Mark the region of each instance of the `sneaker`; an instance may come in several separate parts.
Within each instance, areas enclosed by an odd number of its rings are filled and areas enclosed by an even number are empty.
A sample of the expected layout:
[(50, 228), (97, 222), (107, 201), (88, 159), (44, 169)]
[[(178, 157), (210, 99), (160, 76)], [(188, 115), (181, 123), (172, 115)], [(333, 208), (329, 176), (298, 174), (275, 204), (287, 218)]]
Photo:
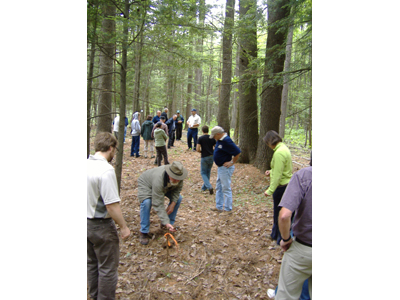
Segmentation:
[(216, 212), (220, 213), (224, 210), (218, 209), (215, 207), (213, 207), (211, 208), (210, 209), (210, 210)]
[(136, 155), (136, 158), (142, 157), (140, 155)]
[(141, 233), (140, 231), (140, 236), (139, 240), (142, 245), (147, 245), (149, 243), (150, 237), (148, 234), (149, 233)]
[(214, 194), (213, 193), (213, 188), (210, 188), (209, 191), (210, 195)]
[(151, 158), (155, 158), (154, 154), (153, 156), (152, 154)]

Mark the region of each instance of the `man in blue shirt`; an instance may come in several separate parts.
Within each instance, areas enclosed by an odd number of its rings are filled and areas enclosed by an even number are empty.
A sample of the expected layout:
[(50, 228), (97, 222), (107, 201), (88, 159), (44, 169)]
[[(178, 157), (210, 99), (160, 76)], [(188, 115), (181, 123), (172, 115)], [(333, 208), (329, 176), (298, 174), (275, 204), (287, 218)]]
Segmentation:
[(160, 120), (161, 115), (161, 111), (159, 109), (156, 113), (156, 116), (153, 117), (152, 121), (154, 124), (154, 125), (158, 123)]
[[(210, 138), (214, 138), (217, 142), (215, 148), (213, 157), (215, 164), (218, 166), (216, 188), (216, 207), (211, 209), (211, 210), (222, 213), (221, 215), (229, 215), (232, 211), (232, 201), (231, 178), (235, 168), (234, 165), (239, 158), (241, 151), (240, 149), (225, 132), (223, 128), (219, 126), (215, 126), (211, 131)], [(225, 208), (223, 213), (223, 208)]]

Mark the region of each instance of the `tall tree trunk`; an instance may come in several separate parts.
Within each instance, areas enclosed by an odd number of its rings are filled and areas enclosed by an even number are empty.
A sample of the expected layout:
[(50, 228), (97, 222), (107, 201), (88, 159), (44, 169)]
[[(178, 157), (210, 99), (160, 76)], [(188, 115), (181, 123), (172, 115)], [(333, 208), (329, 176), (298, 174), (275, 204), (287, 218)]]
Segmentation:
[(140, 30), (138, 43), (136, 43), (135, 64), (135, 80), (134, 87), (133, 108), (133, 112), (131, 113), (135, 113), (136, 111), (140, 111), (140, 105), (139, 101), (140, 97), (140, 84), (141, 70), (142, 54), (143, 32), (143, 31), (140, 25), (138, 25), (136, 29)]
[[(282, 97), (281, 110), (280, 125), (279, 134), (283, 140), (285, 133), (285, 127), (286, 123), (285, 121), (287, 114), (287, 108), (289, 89), (289, 76), (290, 75), (286, 74), (284, 75), (283, 84)], [(293, 31), (293, 26), (290, 26), (287, 38), (286, 47), (286, 56), (284, 66), (284, 72), (288, 72), (290, 69), (291, 55), (292, 51)]]
[(226, 0), (226, 10), (224, 27), (223, 40), (223, 58), (221, 86), (221, 91), (219, 99), (217, 122), (227, 133), (230, 137), (230, 125), (229, 114), (230, 98), (231, 88), (232, 66), (232, 30), (234, 23), (234, 12), (235, 0)]
[(191, 105), (192, 94), (192, 90), (193, 72), (192, 68), (189, 67), (188, 81), (187, 90), (187, 102), (186, 107), (185, 126), (185, 130), (189, 129), (188, 128), (188, 126), (186, 122), (190, 116), (191, 115), (192, 103)]
[[(199, 112), (201, 96), (202, 96), (202, 63), (200, 58), (199, 66), (195, 71), (195, 80), (196, 84), (195, 91), (195, 100), (194, 105), (196, 105), (199, 114), (204, 117), (204, 112)], [(205, 0), (199, 0), (199, 24), (200, 28), (204, 28), (205, 14)], [(196, 45), (196, 50), (199, 54), (202, 59), (203, 56), (203, 32), (197, 40)]]
[(102, 22), (102, 31), (104, 38), (104, 42), (101, 49), (100, 58), (100, 68), (99, 73), (102, 74), (99, 79), (100, 93), (100, 97), (98, 105), (98, 110), (99, 116), (97, 128), (97, 133), (104, 132), (111, 132), (112, 118), (111, 114), (112, 94), (112, 84), (113, 74), (112, 76), (113, 68), (114, 51), (115, 43), (111, 42), (115, 32), (115, 21), (111, 18), (115, 16), (116, 7), (107, 3), (104, 6), (104, 18)]
[(120, 192), (121, 182), (122, 167), (123, 161), (124, 137), (124, 133), (126, 110), (126, 85), (127, 63), (128, 34), (129, 8), (129, 0), (125, 0), (125, 4), (123, 26), (122, 54), (121, 56), (120, 79), (120, 119), (118, 131), (119, 132), (118, 139), (118, 148), (119, 150), (117, 154), (115, 171), (117, 179), (118, 187), (118, 192)]
[(282, 50), (285, 45), (285, 41), (287, 36), (287, 29), (277, 25), (276, 22), (285, 18), (289, 15), (290, 8), (288, 6), (290, 0), (267, 0), (268, 10), (268, 25), (266, 51), (265, 67), (263, 85), (263, 90), (261, 94), (261, 109), (260, 132), (260, 138), (258, 143), (257, 156), (255, 164), (262, 172), (270, 168), (270, 164), (273, 154), (273, 150), (268, 147), (262, 139), (268, 130), (273, 130), (279, 133), (279, 125), (281, 110), (282, 83), (273, 84), (276, 74), (282, 72), (284, 67), (285, 54)]
[[(98, 14), (96, 12), (93, 26), (93, 31), (91, 41), (91, 46), (89, 62), (89, 67), (87, 85), (87, 157), (89, 157), (90, 153), (90, 139), (91, 125), (91, 121), (90, 117), (91, 117), (92, 95), (93, 90), (92, 88), (93, 78), (92, 80), (93, 75), (95, 56), (96, 49), (95, 46), (96, 37), (97, 19)], [(96, 3), (96, 11), (98, 7)]]
[[(231, 115), (232, 115), (230, 127), (234, 128), (235, 130), (234, 135), (235, 141), (238, 141), (239, 120), (238, 115), (239, 107), (238, 109), (239, 103), (238, 92), (235, 90), (238, 90), (238, 85), (236, 82), (233, 87), (234, 89), (233, 98), (233, 102)], [(239, 78), (239, 62), (240, 46), (238, 43), (237, 48), (236, 59), (235, 74), (236, 78)]]
[(258, 124), (257, 101), (257, 79), (252, 76), (253, 71), (250, 66), (252, 60), (257, 59), (257, 28), (255, 20), (254, 22), (257, 0), (240, 0), (239, 7), (240, 18), (243, 25), (239, 37), (239, 42), (241, 46), (239, 67), (240, 75), (239, 92), (240, 96), (239, 100), (240, 118), (239, 120), (240, 124), (239, 144), (242, 152), (239, 159), (243, 163), (252, 163), (256, 156), (258, 137)]

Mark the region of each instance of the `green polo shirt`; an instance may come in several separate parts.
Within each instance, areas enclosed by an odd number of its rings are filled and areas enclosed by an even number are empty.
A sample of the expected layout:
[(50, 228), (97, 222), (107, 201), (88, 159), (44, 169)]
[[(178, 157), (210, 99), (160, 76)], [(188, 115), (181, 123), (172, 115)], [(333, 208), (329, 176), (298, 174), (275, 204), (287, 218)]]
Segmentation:
[(266, 192), (271, 196), (275, 191), (278, 186), (288, 184), (292, 176), (292, 160), (290, 151), (286, 145), (281, 142), (276, 145), (272, 159), (271, 164), (270, 181), (270, 185)]

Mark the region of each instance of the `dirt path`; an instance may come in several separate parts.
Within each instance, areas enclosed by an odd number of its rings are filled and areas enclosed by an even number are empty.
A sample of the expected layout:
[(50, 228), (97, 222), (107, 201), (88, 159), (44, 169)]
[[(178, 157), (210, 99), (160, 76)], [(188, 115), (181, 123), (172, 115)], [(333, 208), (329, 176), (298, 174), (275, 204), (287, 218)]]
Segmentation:
[[(183, 199), (175, 223), (179, 228), (178, 232), (173, 234), (179, 245), (179, 252), (176, 247), (170, 249), (164, 248), (166, 240), (157, 215), (152, 209), (150, 232), (154, 237), (146, 247), (139, 243), (140, 216), (137, 195), (137, 179), (143, 171), (155, 167), (153, 159), (141, 157), (137, 158), (130, 157), (130, 147), (131, 139), (128, 135), (124, 147), (124, 164), (121, 188), (122, 210), (132, 234), (128, 240), (120, 242), (120, 256), (119, 277), (115, 299), (268, 299), (267, 289), (276, 287), (283, 253), (275, 241), (269, 239), (273, 221), (272, 197), (266, 198), (263, 193), (268, 183), (258, 169), (251, 165), (237, 164), (232, 179), (233, 201), (233, 214), (223, 217), (209, 209), (215, 206), (215, 195), (200, 191), (203, 183), (200, 173), (200, 152), (187, 152), (186, 131), (181, 142), (175, 142), (175, 147), (168, 150), (169, 162), (180, 160), (189, 171), (189, 177), (185, 180), (182, 192)], [(309, 164), (305, 153), (297, 153), (293, 160), (297, 161), (293, 166), (294, 172)], [(215, 189), (218, 168), (214, 164), (211, 173), (211, 183)], [(141, 140), (140, 154), (143, 155), (143, 140)]]

